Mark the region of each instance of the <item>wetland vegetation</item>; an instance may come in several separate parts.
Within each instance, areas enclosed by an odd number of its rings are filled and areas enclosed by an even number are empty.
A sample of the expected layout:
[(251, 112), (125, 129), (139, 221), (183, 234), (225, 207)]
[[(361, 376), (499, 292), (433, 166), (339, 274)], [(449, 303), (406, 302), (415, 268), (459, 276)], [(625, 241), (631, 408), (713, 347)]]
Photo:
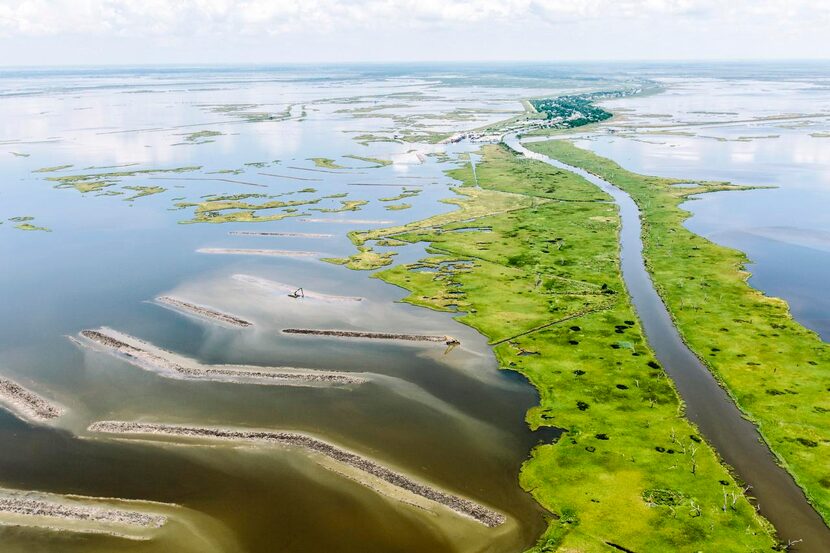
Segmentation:
[[(763, 119), (798, 125), (802, 115), (699, 111), (713, 127), (726, 114), (750, 126), (706, 137), (662, 109), (637, 120), (634, 109), (599, 104), (648, 91), (655, 84), (623, 77), (601, 86), (600, 79), (465, 77), (459, 75), (362, 80), (352, 75), (247, 80), (186, 75), (134, 99), (135, 110), (106, 86), (94, 90), (95, 105), (111, 106), (106, 126), (94, 127), (51, 111), (52, 92), (3, 99), (8, 126), (33, 135), (0, 143), (26, 149), (7, 156), (3, 194), (15, 207), (1, 219), (12, 238), (3, 243), (21, 269), (5, 277), (8, 326), (1, 335), (11, 378), (0, 377), (1, 432), (13, 445), (0, 454), (4, 485), (86, 494), (74, 496), (0, 490), (0, 525), (32, 526), (34, 550), (69, 544), (87, 551), (113, 551), (111, 537), (129, 537), (136, 551), (271, 551), (276, 548), (344, 553), (512, 551), (547, 552), (768, 551), (788, 549), (762, 514), (786, 531), (722, 459), (680, 397), (657, 345), (651, 349), (620, 270), (621, 217), (611, 197), (579, 175), (519, 156), (498, 143), (505, 135), (565, 135), (576, 129), (596, 142), (706, 140), (707, 147), (772, 147), (787, 131), (752, 127)], [(745, 411), (824, 517), (830, 520), (827, 345), (792, 320), (785, 304), (748, 287), (745, 255), (715, 245), (685, 229), (683, 203), (702, 193), (751, 188), (638, 175), (564, 141), (528, 146), (602, 176), (628, 192), (642, 208), (648, 267), (684, 338)], [(227, 531), (241, 544), (203, 548), (202, 537)], [(87, 91), (62, 95), (62, 104), (93, 110)], [(27, 127), (33, 105), (50, 115)], [(830, 136), (815, 120), (809, 142)], [(518, 102), (515, 87), (537, 97)], [(144, 504), (101, 497), (142, 497)], [(49, 193), (66, 202), (54, 210)], [(192, 88), (202, 78), (212, 86)]]
[(550, 141), (531, 145), (532, 149), (596, 174), (629, 193), (640, 207), (644, 223), (644, 256), (655, 284), (685, 341), (721, 382), (741, 409), (755, 424), (781, 463), (794, 477), (825, 521), (830, 521), (830, 473), (825, 450), (830, 442), (828, 427), (830, 379), (830, 347), (814, 333), (794, 321), (785, 302), (765, 295), (747, 284), (747, 257), (741, 252), (717, 245), (686, 229), (683, 224), (690, 214), (680, 205), (698, 194), (737, 188), (723, 183), (698, 182), (694, 189), (675, 186), (690, 181), (641, 175), (625, 170), (617, 164), (565, 141)]
[(374, 275), (411, 291), (404, 301), (440, 310), (464, 312), (458, 319), (488, 336), (501, 367), (523, 373), (539, 391), (541, 403), (526, 414), (531, 427), (552, 426), (563, 432), (555, 443), (538, 445), (521, 470), (520, 483), (553, 515), (536, 551), (560, 550), (603, 551), (610, 547), (628, 551), (688, 550), (769, 550), (775, 542), (768, 524), (756, 514), (737, 482), (683, 414), (679, 397), (647, 345), (621, 278), (617, 242), (619, 215), (604, 193), (580, 177), (535, 161), (519, 158), (502, 146), (485, 146), (481, 163), (454, 170), (449, 173), (463, 183), (455, 190), (463, 197), (450, 200), (461, 209), (403, 226), (350, 234), (354, 243), (363, 248), (367, 241), (392, 238), (409, 243), (428, 242), (430, 257), (415, 264), (397, 266)]
[(532, 99), (528, 101), (536, 112), (544, 115), (549, 122), (549, 127), (557, 129), (569, 129), (595, 123), (601, 122), (611, 118), (614, 114), (594, 104), (598, 101), (613, 99), (641, 93), (641, 89), (619, 90), (595, 92), (576, 95), (559, 96), (554, 98)]

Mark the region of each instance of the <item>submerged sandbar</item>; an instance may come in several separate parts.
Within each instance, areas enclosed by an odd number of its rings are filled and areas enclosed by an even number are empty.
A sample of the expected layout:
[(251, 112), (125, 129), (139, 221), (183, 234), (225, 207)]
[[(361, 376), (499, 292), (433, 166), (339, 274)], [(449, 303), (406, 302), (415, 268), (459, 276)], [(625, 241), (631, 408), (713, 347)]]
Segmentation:
[[(284, 293), (298, 299), (311, 299), (329, 302), (361, 302), (364, 298), (356, 296), (350, 296), (330, 295), (303, 289), (295, 286), (251, 275), (241, 274), (235, 274), (231, 277), (238, 281), (258, 287), (271, 292), (275, 292)], [(301, 295), (299, 294), (298, 290), (302, 290)]]

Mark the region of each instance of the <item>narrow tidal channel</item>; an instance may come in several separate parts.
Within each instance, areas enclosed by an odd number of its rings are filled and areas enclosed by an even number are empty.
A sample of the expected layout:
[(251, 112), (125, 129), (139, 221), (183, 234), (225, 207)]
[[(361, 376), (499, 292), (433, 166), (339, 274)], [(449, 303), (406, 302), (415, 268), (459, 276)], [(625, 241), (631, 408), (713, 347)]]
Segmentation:
[(612, 196), (620, 211), (622, 225), (620, 239), (622, 275), (650, 345), (658, 359), (674, 382), (686, 406), (686, 414), (726, 462), (734, 469), (741, 480), (752, 487), (749, 494), (755, 497), (760, 513), (774, 525), (781, 540), (802, 540), (792, 549), (813, 553), (830, 552), (830, 531), (789, 474), (777, 464), (774, 456), (761, 438), (753, 423), (747, 420), (696, 355), (684, 343), (663, 302), (654, 287), (644, 262), (640, 214), (637, 205), (627, 193), (595, 175), (525, 148), (514, 134), (503, 138), (509, 147), (525, 156), (580, 175)]

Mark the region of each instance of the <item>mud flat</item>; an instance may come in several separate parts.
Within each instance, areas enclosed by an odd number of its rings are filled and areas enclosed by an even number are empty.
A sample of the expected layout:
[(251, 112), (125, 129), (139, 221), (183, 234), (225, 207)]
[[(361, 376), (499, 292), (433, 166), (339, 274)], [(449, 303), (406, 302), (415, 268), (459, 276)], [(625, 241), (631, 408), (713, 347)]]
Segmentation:
[[(366, 458), (313, 437), (300, 433), (282, 431), (250, 430), (210, 427), (196, 427), (155, 423), (143, 423), (124, 421), (100, 421), (89, 426), (89, 431), (112, 434), (129, 434), (157, 436), (167, 436), (202, 439), (257, 443), (301, 448), (310, 452), (320, 454), (329, 459), (370, 476), (397, 489), (396, 499), (406, 500), (399, 496), (400, 492), (406, 492), (440, 505), (491, 528), (501, 525), (506, 519), (504, 515), (472, 501), (428, 486)], [(386, 493), (361, 479), (359, 482), (380, 493)]]
[(27, 421), (36, 421), (40, 422), (52, 420), (62, 415), (65, 410), (61, 407), (51, 403), (39, 395), (6, 378), (0, 377), (0, 404), (17, 417)]
[(177, 311), (181, 311), (193, 315), (227, 324), (232, 326), (245, 328), (253, 326), (253, 323), (233, 315), (221, 312), (208, 307), (195, 304), (170, 296), (162, 296), (155, 298), (156, 302), (172, 308)]
[[(292, 294), (299, 289), (295, 286), (283, 283), (250, 275), (240, 274), (236, 274), (231, 277), (238, 281), (258, 287), (267, 291), (277, 293)], [(297, 299), (310, 299), (328, 302), (360, 302), (365, 298), (354, 296), (350, 296), (330, 295), (307, 290), (303, 290), (302, 295)]]
[(364, 383), (366, 379), (346, 373), (286, 367), (261, 367), (226, 365), (203, 365), (194, 360), (163, 349), (126, 334), (104, 327), (94, 330), (84, 330), (79, 334), (89, 344), (102, 348), (109, 353), (114, 354), (141, 368), (172, 378), (247, 384), (274, 385), (304, 385), (325, 384), (344, 385)]
[(274, 232), (238, 231), (230, 231), (228, 235), (237, 236), (250, 236), (273, 237), (311, 238), (317, 239), (320, 238), (330, 238), (334, 236), (333, 234), (318, 233), (286, 232)]
[(350, 338), (386, 340), (397, 340), (419, 342), (438, 342), (448, 344), (458, 344), (457, 340), (449, 336), (443, 335), (427, 335), (377, 332), (334, 330), (306, 329), (288, 328), (290, 329), (283, 329), (282, 333), (293, 334)]
[(161, 514), (136, 510), (117, 509), (105, 504), (102, 499), (76, 496), (62, 496), (35, 492), (0, 489), (0, 525), (40, 527), (58, 531), (104, 534), (127, 539), (144, 540), (153, 537), (146, 532), (161, 528), (168, 522), (168, 517)]
[(200, 248), (196, 250), (198, 253), (228, 255), (249, 255), (287, 257), (317, 257), (322, 255), (316, 252), (303, 251), (285, 250), (259, 249), (216, 248)]

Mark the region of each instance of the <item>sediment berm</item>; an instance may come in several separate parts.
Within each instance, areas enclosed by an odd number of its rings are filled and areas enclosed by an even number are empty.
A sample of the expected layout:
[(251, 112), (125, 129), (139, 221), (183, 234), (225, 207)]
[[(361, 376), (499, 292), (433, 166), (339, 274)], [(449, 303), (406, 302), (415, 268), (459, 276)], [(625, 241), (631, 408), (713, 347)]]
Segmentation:
[(427, 342), (458, 343), (458, 340), (446, 335), (430, 335), (376, 332), (360, 331), (332, 330), (287, 328), (282, 330), (283, 333), (292, 334), (354, 338), (376, 339), (385, 340), (397, 340), (421, 342)]
[(230, 231), (228, 235), (239, 236), (285, 237), (308, 238), (330, 238), (335, 236), (331, 234), (321, 233), (283, 232), (264, 231)]
[(87, 521), (91, 522), (119, 524), (144, 528), (159, 528), (167, 522), (167, 516), (134, 511), (130, 511), (118, 509), (111, 509), (78, 503), (71, 504), (52, 501), (31, 495), (31, 492), (19, 492), (1, 491), (0, 496), (0, 512), (27, 516), (50, 517), (64, 520)]
[(281, 431), (245, 430), (210, 427), (195, 427), (155, 423), (144, 423), (124, 421), (100, 421), (89, 426), (89, 431), (116, 434), (135, 434), (177, 436), (190, 438), (253, 442), (298, 447), (320, 454), (373, 476), (401, 489), (439, 504), (459, 514), (470, 518), (488, 527), (497, 527), (506, 521), (505, 516), (470, 500), (429, 487), (366, 458), (305, 434)]
[(289, 257), (318, 257), (322, 255), (316, 252), (288, 250), (262, 249), (223, 248), (198, 248), (196, 253), (234, 255), (253, 255), (266, 256)]
[(46, 421), (54, 419), (63, 414), (64, 409), (51, 403), (39, 395), (4, 377), (0, 377), (0, 402), (8, 407), (15, 415), (28, 420)]
[(170, 296), (161, 296), (156, 298), (157, 302), (185, 312), (231, 325), (244, 328), (253, 326), (253, 323), (236, 316), (226, 313), (204, 306), (195, 304)]
[(221, 366), (206, 366), (133, 337), (107, 328), (103, 328), (96, 330), (83, 330), (80, 335), (91, 342), (123, 356), (141, 368), (149, 369), (180, 378), (239, 383), (251, 382), (264, 385), (309, 384), (359, 384), (365, 382), (364, 378), (341, 373), (291, 368), (290, 372), (284, 367), (274, 368), (275, 370), (261, 370), (253, 367)]

